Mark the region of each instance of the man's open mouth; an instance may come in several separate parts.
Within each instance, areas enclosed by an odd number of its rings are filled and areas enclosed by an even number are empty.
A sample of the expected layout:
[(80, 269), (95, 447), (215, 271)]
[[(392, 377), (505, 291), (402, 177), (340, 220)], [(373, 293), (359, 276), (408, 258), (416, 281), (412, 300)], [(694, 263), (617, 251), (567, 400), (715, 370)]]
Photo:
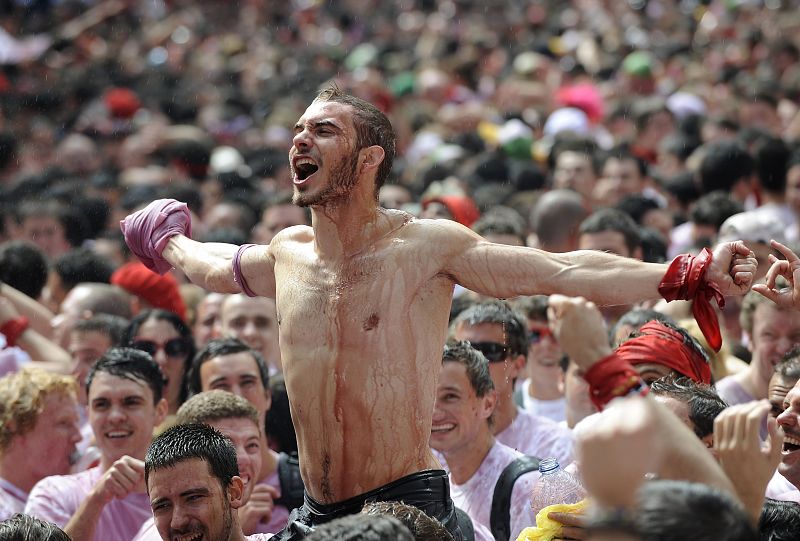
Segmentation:
[(455, 428), (455, 424), (451, 423), (445, 423), (441, 424), (433, 425), (431, 429), (431, 434), (440, 433), (445, 433), (450, 431)]
[(318, 165), (312, 160), (308, 158), (299, 158), (295, 160), (294, 169), (296, 175), (296, 179), (301, 182), (305, 181), (319, 169)]
[(794, 452), (800, 450), (800, 440), (796, 438), (787, 435), (785, 438), (782, 450), (784, 455), (786, 455)]

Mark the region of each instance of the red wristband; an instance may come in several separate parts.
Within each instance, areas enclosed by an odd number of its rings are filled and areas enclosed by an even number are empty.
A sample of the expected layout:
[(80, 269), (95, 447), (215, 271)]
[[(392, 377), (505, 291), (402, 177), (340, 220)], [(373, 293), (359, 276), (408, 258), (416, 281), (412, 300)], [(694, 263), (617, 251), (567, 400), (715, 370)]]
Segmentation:
[(642, 381), (638, 373), (629, 362), (618, 356), (614, 351), (593, 365), (583, 376), (589, 385), (590, 399), (601, 411), (614, 398), (628, 395), (633, 393), (645, 395), (649, 392), (649, 388)]
[(720, 351), (722, 340), (718, 318), (710, 302), (713, 297), (722, 309), (725, 304), (723, 295), (717, 285), (707, 281), (705, 277), (708, 268), (712, 262), (712, 253), (707, 247), (697, 256), (692, 256), (688, 254), (679, 255), (671, 263), (658, 288), (659, 293), (668, 301), (677, 300), (692, 300), (692, 312), (702, 333), (710, 346), (716, 351)]
[(15, 346), (22, 333), (29, 327), (29, 320), (26, 316), (21, 316), (16, 318), (8, 320), (0, 326), (0, 331), (5, 337), (8, 347)]

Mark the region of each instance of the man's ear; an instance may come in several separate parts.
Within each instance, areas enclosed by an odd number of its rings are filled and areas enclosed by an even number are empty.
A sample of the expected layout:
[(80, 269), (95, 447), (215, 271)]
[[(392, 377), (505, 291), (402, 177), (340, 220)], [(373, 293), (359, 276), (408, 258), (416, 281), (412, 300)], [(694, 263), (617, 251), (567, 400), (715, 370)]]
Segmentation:
[(487, 392), (485, 396), (481, 398), (481, 407), (480, 414), (481, 418), (486, 419), (490, 418), (495, 409), (497, 398), (497, 390), (492, 390)]
[(168, 402), (166, 398), (162, 398), (156, 403), (155, 412), (155, 426), (161, 425), (165, 420), (169, 410), (169, 406)]
[(231, 508), (237, 509), (244, 505), (244, 484), (242, 479), (238, 476), (233, 476), (227, 489), (227, 493)]
[(509, 364), (512, 372), (511, 377), (516, 377), (523, 372), (526, 366), (527, 362), (527, 354), (519, 354), (512, 359)]
[(377, 145), (374, 145), (361, 150), (359, 167), (364, 171), (377, 169), (383, 161), (385, 156), (385, 152), (383, 148)]

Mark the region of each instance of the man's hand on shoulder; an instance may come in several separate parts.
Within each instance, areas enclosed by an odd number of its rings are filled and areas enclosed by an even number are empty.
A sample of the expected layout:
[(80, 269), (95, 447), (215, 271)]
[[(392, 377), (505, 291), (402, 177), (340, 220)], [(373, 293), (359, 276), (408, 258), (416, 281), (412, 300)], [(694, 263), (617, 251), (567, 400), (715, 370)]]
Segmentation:
[(112, 464), (108, 470), (104, 472), (100, 479), (95, 485), (93, 493), (104, 505), (115, 499), (123, 499), (133, 492), (146, 492), (144, 481), (144, 462), (129, 456), (124, 456)]
[[(800, 257), (788, 247), (772, 239), (771, 246), (782, 254), (786, 259), (780, 260), (770, 254), (771, 266), (766, 275), (766, 283), (754, 285), (752, 289), (784, 308), (791, 308), (800, 309)], [(789, 287), (777, 288), (777, 281), (779, 276), (789, 282)]]
[(707, 271), (706, 280), (716, 285), (724, 296), (745, 294), (751, 287), (756, 273), (757, 261), (752, 251), (741, 241), (718, 244), (713, 252), (712, 261)]
[(554, 294), (549, 297), (548, 320), (557, 341), (568, 356), (579, 365), (584, 372), (597, 362), (611, 353), (604, 321), (600, 312), (596, 305), (582, 297), (567, 297), (562, 295)]

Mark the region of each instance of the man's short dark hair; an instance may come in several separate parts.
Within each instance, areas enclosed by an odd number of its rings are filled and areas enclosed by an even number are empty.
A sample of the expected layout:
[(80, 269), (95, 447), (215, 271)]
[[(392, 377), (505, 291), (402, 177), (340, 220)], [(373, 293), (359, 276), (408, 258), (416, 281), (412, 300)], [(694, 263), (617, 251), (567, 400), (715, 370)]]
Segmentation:
[(30, 243), (23, 241), (10, 241), (0, 245), (0, 281), (20, 291), (33, 299), (38, 299), (47, 281), (48, 273), (47, 259), (41, 249)]
[(760, 185), (765, 191), (775, 194), (783, 194), (786, 188), (787, 174), (789, 160), (791, 153), (790, 148), (782, 139), (770, 136), (761, 141), (756, 147), (755, 151), (756, 169)]
[(162, 399), (165, 382), (164, 376), (160, 368), (150, 355), (142, 351), (125, 347), (111, 348), (100, 357), (90, 369), (86, 381), (86, 389), (88, 394), (94, 379), (98, 373), (105, 373), (112, 376), (146, 384), (151, 389), (155, 404)]
[(195, 459), (206, 461), (210, 473), (219, 480), (222, 488), (226, 489), (230, 484), (233, 477), (239, 475), (236, 451), (230, 439), (215, 429), (206, 424), (196, 423), (178, 425), (171, 427), (155, 438), (151, 444), (145, 456), (145, 481), (149, 492), (149, 476), (153, 471), (165, 468), (171, 468), (184, 461)]
[(581, 223), (579, 230), (579, 235), (609, 232), (616, 232), (622, 234), (625, 240), (625, 244), (630, 253), (632, 253), (641, 246), (641, 239), (636, 222), (628, 215), (620, 210), (609, 208), (604, 208), (594, 212)]
[(758, 536), (741, 504), (728, 494), (705, 484), (670, 480), (657, 480), (647, 482), (637, 491), (635, 508), (629, 513), (601, 515), (590, 522), (589, 530), (593, 532), (616, 532), (631, 535), (643, 540), (676, 541), (758, 541)]
[(786, 379), (797, 381), (800, 377), (800, 346), (795, 346), (782, 357), (775, 367), (775, 373)]
[(528, 334), (526, 320), (510, 306), (508, 302), (500, 300), (489, 300), (476, 303), (463, 310), (453, 321), (452, 326), (454, 328), (462, 323), (470, 326), (474, 326), (485, 323), (501, 324), (507, 339), (506, 344), (511, 355), (527, 355), (528, 349)]
[(87, 248), (78, 248), (68, 252), (57, 259), (53, 265), (53, 269), (58, 275), (66, 292), (79, 283), (86, 282), (110, 284), (111, 276), (114, 270), (112, 264), (104, 257)]
[(472, 224), (471, 229), (481, 236), (494, 235), (508, 235), (513, 236), (520, 240), (521, 245), (525, 245), (526, 240), (525, 231), (526, 224), (524, 219), (515, 211), (507, 207), (496, 207), (481, 216), (476, 222)]
[(648, 165), (646, 161), (633, 153), (629, 144), (621, 144), (613, 148), (607, 152), (603, 159), (603, 168), (609, 159), (615, 159), (621, 162), (628, 161), (632, 161), (636, 165), (638, 173), (643, 178), (648, 176)]
[(18, 223), (22, 224), (25, 219), (32, 217), (52, 217), (56, 219), (62, 227), (64, 231), (64, 236), (66, 240), (73, 248), (78, 247), (88, 238), (89, 232), (89, 223), (85, 216), (82, 215), (77, 208), (71, 207), (52, 199), (43, 201), (26, 201), (20, 206), (18, 216)]
[(481, 352), (472, 347), (468, 341), (450, 341), (444, 347), (442, 360), (442, 364), (449, 362), (456, 362), (464, 366), (466, 370), (467, 376), (473, 389), (478, 397), (482, 397), (494, 389), (494, 384), (489, 371), (488, 362)]
[(705, 225), (712, 226), (717, 232), (721, 226), (730, 216), (743, 212), (744, 208), (741, 204), (731, 198), (728, 192), (718, 190), (706, 194), (700, 197), (696, 202), (689, 215), (690, 221), (698, 225)]
[(386, 515), (391, 516), (399, 520), (410, 530), (416, 541), (454, 541), (451, 533), (446, 529), (442, 523), (426, 514), (421, 509), (403, 502), (391, 501), (378, 501), (365, 504), (361, 512), (368, 515)]
[(383, 541), (387, 540), (398, 541), (414, 541), (414, 537), (406, 526), (398, 519), (388, 515), (369, 515), (358, 513), (357, 514), (344, 516), (321, 525), (305, 538), (308, 541), (329, 541), (334, 539), (338, 541)]
[(250, 353), (255, 361), (265, 390), (269, 388), (269, 374), (267, 366), (262, 356), (256, 351), (240, 340), (235, 338), (221, 338), (209, 341), (194, 357), (189, 368), (186, 379), (189, 397), (190, 396), (203, 392), (200, 373), (203, 364), (215, 358), (234, 354), (244, 352)]
[(798, 532), (800, 532), (800, 506), (796, 502), (775, 500), (774, 499), (766, 498), (763, 505), (758, 524), (758, 528), (761, 541), (795, 541), (798, 537)]
[(704, 193), (709, 193), (716, 190), (730, 192), (734, 185), (742, 179), (751, 176), (755, 169), (755, 160), (739, 142), (725, 140), (709, 144), (705, 155), (701, 162), (698, 173), (701, 186)]
[(78, 320), (73, 328), (73, 332), (97, 332), (108, 336), (112, 347), (122, 345), (124, 340), (125, 332), (129, 324), (128, 320), (122, 317), (103, 313), (92, 316), (88, 319)]
[(641, 308), (634, 308), (622, 315), (610, 329), (609, 334), (612, 347), (616, 346), (613, 342), (616, 336), (617, 331), (624, 325), (628, 325), (632, 327), (632, 332), (634, 332), (647, 322), (655, 320), (663, 323), (667, 323), (676, 326), (675, 321), (670, 317), (662, 312), (651, 309)]
[(648, 212), (655, 210), (660, 210), (662, 207), (653, 199), (641, 194), (632, 194), (624, 197), (618, 202), (615, 208), (623, 212), (632, 218), (637, 224), (641, 224)]
[(18, 513), (13, 516), (1, 522), (0, 523), (0, 541), (71, 541), (70, 537), (54, 523), (47, 522), (35, 517)]
[(699, 439), (713, 433), (714, 420), (728, 405), (711, 386), (695, 382), (686, 376), (676, 376), (671, 374), (653, 382), (650, 387), (651, 393), (657, 396), (671, 397), (687, 405), (689, 412), (689, 418), (694, 426), (694, 431)]
[(544, 322), (548, 322), (547, 312), (549, 304), (549, 296), (545, 295), (535, 295), (531, 296), (523, 296), (515, 298), (510, 301), (514, 309), (525, 315), (530, 320), (534, 320)]
[(335, 85), (331, 85), (318, 93), (314, 101), (335, 102), (351, 106), (355, 110), (354, 122), (357, 138), (355, 143), (358, 150), (375, 145), (382, 147), (385, 154), (382, 162), (378, 169), (375, 181), (375, 196), (377, 200), (379, 189), (385, 182), (391, 172), (396, 151), (396, 137), (390, 121), (387, 116), (371, 103), (356, 97), (344, 93)]

